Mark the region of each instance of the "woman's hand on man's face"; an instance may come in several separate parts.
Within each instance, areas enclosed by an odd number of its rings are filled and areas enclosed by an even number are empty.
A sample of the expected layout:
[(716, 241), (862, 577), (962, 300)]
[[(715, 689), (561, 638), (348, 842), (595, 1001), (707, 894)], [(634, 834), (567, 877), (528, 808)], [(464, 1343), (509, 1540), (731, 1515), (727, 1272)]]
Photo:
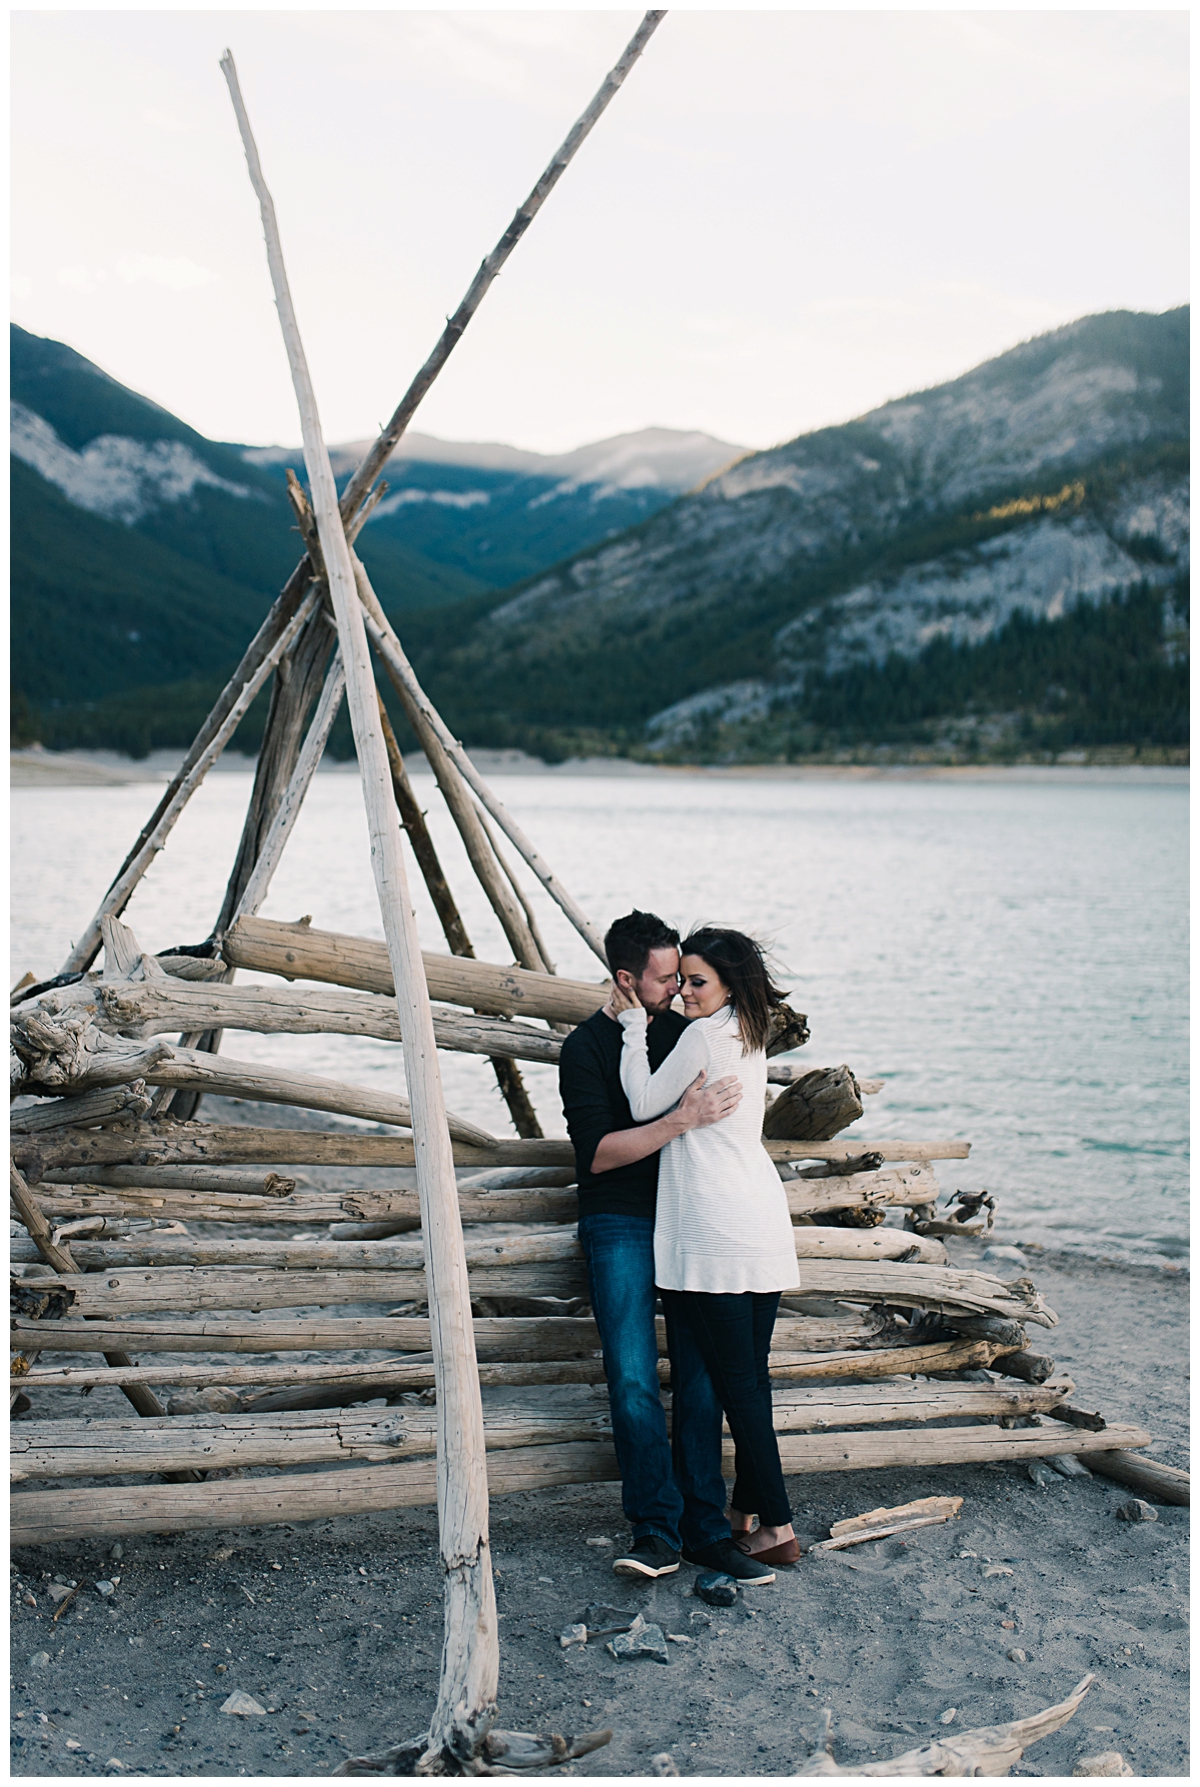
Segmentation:
[(621, 1013), (642, 1008), (642, 1003), (632, 985), (626, 987), (618, 980), (614, 982), (607, 1008), (613, 1017), (618, 1017)]

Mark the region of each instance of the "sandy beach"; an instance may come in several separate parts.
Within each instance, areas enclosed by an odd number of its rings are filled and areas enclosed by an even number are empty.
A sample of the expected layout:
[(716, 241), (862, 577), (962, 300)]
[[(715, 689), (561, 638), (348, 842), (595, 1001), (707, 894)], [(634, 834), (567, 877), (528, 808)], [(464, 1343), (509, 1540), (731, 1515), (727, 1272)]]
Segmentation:
[[(1023, 1463), (792, 1478), (796, 1529), (814, 1541), (838, 1518), (940, 1492), (965, 1498), (955, 1522), (842, 1553), (812, 1554), (726, 1611), (696, 1599), (691, 1567), (642, 1589), (612, 1575), (613, 1542), (626, 1538), (616, 1484), (553, 1489), (493, 1501), (492, 1540), (501, 1628), (501, 1725), (573, 1733), (610, 1725), (613, 1743), (562, 1772), (598, 1777), (646, 1775), (651, 1757), (669, 1751), (684, 1776), (790, 1775), (804, 1757), (824, 1706), (833, 1710), (837, 1758), (844, 1767), (903, 1752), (947, 1733), (1026, 1715), (1062, 1700), (1089, 1670), (1098, 1680), (1073, 1722), (1028, 1753), (1018, 1774), (1068, 1776), (1080, 1758), (1117, 1748), (1139, 1776), (1187, 1774), (1187, 1509), (1157, 1503), (1157, 1520), (1129, 1525), (1116, 1514), (1133, 1493), (1102, 1476), (1037, 1485)], [(323, 1522), (129, 1540), (118, 1557), (103, 1540), (16, 1550), (12, 1618), (16, 1718), (13, 1769), (18, 1775), (326, 1775), (341, 1758), (417, 1734), (434, 1704), (441, 1636), (441, 1585), (433, 1508)], [(1186, 1467), (1188, 1274), (1091, 1262), (1029, 1249), (1030, 1269), (1061, 1323), (1039, 1340), (1076, 1382), (1078, 1405), (1149, 1428), (1162, 1461)], [(671, 1635), (669, 1664), (616, 1661), (598, 1640), (564, 1652), (557, 1634), (594, 1601), (642, 1611)], [(87, 1584), (120, 1578), (108, 1599), (86, 1586), (56, 1625), (50, 1577)], [(219, 1707), (234, 1687), (256, 1698), (262, 1717), (222, 1716)], [(42, 1392), (39, 1414), (79, 1415), (78, 1392)], [(96, 1417), (124, 1412), (119, 1392), (96, 1390), (86, 1406)], [(580, 1397), (603, 1409), (602, 1392), (582, 1387), (526, 1391), (530, 1397)], [(980, 1243), (951, 1241), (956, 1263), (978, 1263)]]

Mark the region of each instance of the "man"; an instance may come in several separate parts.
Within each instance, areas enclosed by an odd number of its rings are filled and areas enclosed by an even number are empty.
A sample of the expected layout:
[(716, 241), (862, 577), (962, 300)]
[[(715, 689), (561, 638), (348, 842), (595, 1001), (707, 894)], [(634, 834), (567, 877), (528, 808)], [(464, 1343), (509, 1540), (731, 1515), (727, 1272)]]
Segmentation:
[[(576, 1157), (580, 1220), (577, 1230), (587, 1265), (592, 1308), (600, 1332), (624, 1511), (632, 1526), (632, 1542), (613, 1562), (619, 1575), (650, 1579), (678, 1571), (680, 1559), (757, 1584), (774, 1580), (774, 1572), (743, 1553), (731, 1538), (720, 1468), (722, 1412), (702, 1361), (686, 1333), (670, 1337), (672, 1439), (668, 1439), (658, 1376), (653, 1239), (659, 1151), (676, 1135), (720, 1121), (741, 1103), (741, 1083), (731, 1074), (710, 1088), (701, 1073), (674, 1110), (648, 1124), (636, 1125), (620, 1082), (621, 1027), (607, 1004), (565, 1038), (560, 1058), (560, 1092)], [(635, 992), (648, 1014), (648, 1053), (652, 1071), (661, 1065), (687, 1025), (670, 1007), (679, 989), (679, 934), (656, 915), (635, 911), (611, 925), (604, 943), (614, 983)]]

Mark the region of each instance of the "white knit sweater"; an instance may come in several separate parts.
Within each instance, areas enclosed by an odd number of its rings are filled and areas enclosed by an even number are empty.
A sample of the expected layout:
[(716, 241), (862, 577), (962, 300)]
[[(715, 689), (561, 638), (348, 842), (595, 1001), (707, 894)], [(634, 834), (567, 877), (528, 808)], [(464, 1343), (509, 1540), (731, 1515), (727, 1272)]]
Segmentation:
[(636, 1121), (649, 1121), (671, 1110), (703, 1069), (708, 1087), (729, 1073), (740, 1079), (744, 1095), (736, 1112), (715, 1124), (691, 1130), (667, 1143), (660, 1156), (654, 1247), (656, 1282), (661, 1288), (716, 1293), (767, 1292), (797, 1289), (799, 1282), (794, 1235), (783, 1186), (761, 1140), (766, 1087), (766, 1057), (763, 1051), (744, 1053), (733, 1012), (727, 1005), (719, 1013), (693, 1021), (658, 1070), (651, 1075), (647, 1053), (647, 1013), (641, 1008), (619, 1014), (623, 1037), (620, 1077)]

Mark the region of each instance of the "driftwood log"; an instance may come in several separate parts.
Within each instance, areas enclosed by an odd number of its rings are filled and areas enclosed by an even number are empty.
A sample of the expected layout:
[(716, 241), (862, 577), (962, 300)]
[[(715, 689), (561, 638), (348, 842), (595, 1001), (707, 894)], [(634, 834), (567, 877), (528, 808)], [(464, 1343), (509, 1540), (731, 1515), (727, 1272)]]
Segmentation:
[[(245, 1366), (139, 1366), (123, 1374), (104, 1373), (87, 1367), (40, 1367), (12, 1381), (23, 1389), (85, 1389), (122, 1383), (123, 1377), (184, 1388), (184, 1398), (172, 1398), (167, 1413), (195, 1413), (209, 1407), (208, 1392), (219, 1395), (219, 1409), (245, 1412), (334, 1408), (436, 1387), (431, 1354), (384, 1358), (370, 1363), (337, 1364), (288, 1361)], [(597, 1359), (508, 1361), (478, 1365), (481, 1384), (499, 1387), (599, 1385), (604, 1382), (603, 1362)], [(249, 1394), (255, 1386), (300, 1386), (260, 1395)], [(203, 1392), (198, 1402), (190, 1395), (193, 1391)], [(242, 1386), (242, 1394), (235, 1394), (232, 1386)], [(665, 1363), (659, 1374), (666, 1380)]]
[[(372, 1234), (352, 1236), (342, 1229), (343, 1238), (370, 1239), (420, 1225), (419, 1200), (415, 1189), (332, 1192), (307, 1191), (288, 1195), (295, 1182), (276, 1174), (256, 1178), (210, 1168), (157, 1167), (92, 1168), (87, 1186), (75, 1186), (62, 1171), (45, 1171), (39, 1183), (36, 1200), (47, 1215), (66, 1220), (91, 1214), (169, 1220), (291, 1224), (356, 1223), (372, 1226)], [(459, 1180), (459, 1206), (462, 1222), (574, 1223), (578, 1214), (577, 1191), (567, 1187), (477, 1189)], [(874, 1182), (866, 1195), (855, 1187), (855, 1180), (833, 1180), (828, 1183), (849, 1188), (832, 1194), (815, 1208), (821, 1218), (860, 1199), (868, 1210), (903, 1205), (923, 1196), (929, 1168), (906, 1171), (862, 1176)], [(785, 1186), (792, 1216), (809, 1217), (815, 1210), (809, 1193), (796, 1181)], [(502, 1172), (482, 1177), (504, 1179)], [(558, 1177), (572, 1177), (567, 1168)]]
[[(196, 1192), (221, 1198), (231, 1195), (251, 1199), (285, 1200), (296, 1190), (296, 1179), (271, 1172), (224, 1170), (215, 1167), (163, 1166), (152, 1168), (124, 1165), (95, 1168), (90, 1186), (71, 1194), (86, 1198), (94, 1187), (106, 1187), (133, 1192), (180, 1194)], [(43, 1174), (42, 1185), (69, 1188), (74, 1184), (69, 1175), (51, 1169)]]
[[(321, 1271), (305, 1265), (315, 1244), (269, 1243), (297, 1264), (283, 1270), (249, 1263), (255, 1250), (261, 1243), (215, 1242), (223, 1260), (241, 1264), (133, 1265), (86, 1273), (63, 1286), (78, 1314), (149, 1312), (158, 1309), (255, 1309), (370, 1301), (425, 1300), (425, 1274), (420, 1265), (384, 1266), (384, 1257), (407, 1260), (406, 1242), (324, 1243), (338, 1258), (376, 1260), (378, 1264), (337, 1266)], [(805, 1260), (800, 1296), (903, 1307), (1002, 1308), (1022, 1320), (1052, 1326), (1058, 1319), (1027, 1282), (1007, 1287), (981, 1273), (947, 1267), (874, 1261)], [(469, 1252), (471, 1297), (573, 1296), (587, 1293), (582, 1261), (574, 1258), (528, 1261), (528, 1248), (572, 1238), (552, 1234), (535, 1241), (525, 1236), (505, 1245), (472, 1243)], [(127, 1243), (80, 1243), (79, 1248), (127, 1248)], [(29, 1281), (47, 1289), (52, 1275)]]
[[(74, 1251), (81, 1266), (106, 1270), (122, 1267), (211, 1264), (311, 1269), (352, 1267), (415, 1270), (424, 1265), (425, 1247), (422, 1239), (337, 1240), (239, 1239), (185, 1235), (156, 1230), (119, 1239), (81, 1240)], [(897, 1229), (864, 1233), (847, 1230), (799, 1227), (792, 1230), (797, 1257), (801, 1260), (915, 1262), (936, 1266), (946, 1264), (945, 1248), (941, 1242), (917, 1240)], [(466, 1263), (499, 1265), (583, 1260), (583, 1253), (572, 1229), (561, 1226), (496, 1239), (473, 1237), (466, 1242)], [(10, 1255), (16, 1262), (40, 1257), (32, 1245), (25, 1251), (18, 1243)]]
[[(197, 1089), (255, 1101), (286, 1104), (400, 1126), (412, 1126), (410, 1101), (321, 1078), (212, 1055), (206, 1051), (173, 1046), (161, 1040), (143, 1044), (124, 1042), (101, 1031), (84, 1013), (76, 1011), (59, 1018), (44, 1008), (21, 1013), (12, 1023), (13, 1047), (27, 1069), (22, 1089), (61, 1092), (124, 1085), (139, 1078), (151, 1085)], [(488, 1132), (447, 1112), (453, 1138), (486, 1147), (492, 1139)]]
[(825, 1709), (822, 1729), (810, 1758), (795, 1771), (798, 1776), (852, 1776), (857, 1777), (1006, 1776), (1032, 1744), (1062, 1728), (1075, 1714), (1095, 1677), (1090, 1673), (1078, 1684), (1066, 1701), (1037, 1714), (996, 1726), (971, 1730), (952, 1737), (942, 1736), (929, 1745), (885, 1761), (876, 1761), (843, 1769), (832, 1756), (832, 1714)]
[(1088, 1468), (1092, 1471), (1111, 1478), (1139, 1491), (1142, 1496), (1175, 1505), (1190, 1506), (1190, 1473), (1138, 1453), (1117, 1449), (1089, 1453)]
[[(386, 1228), (397, 1234), (420, 1226), (419, 1202), (415, 1191), (309, 1192), (278, 1198), (226, 1195), (216, 1191), (96, 1190), (92, 1187), (73, 1190), (51, 1186), (44, 1177), (38, 1186), (37, 1201), (46, 1214), (63, 1220), (95, 1214), (118, 1218), (156, 1218), (161, 1220), (290, 1225), (343, 1224), (335, 1238), (352, 1239), (386, 1238), (377, 1232)], [(459, 1209), (462, 1222), (574, 1223), (578, 1214), (575, 1191), (505, 1191), (472, 1193), (459, 1190)], [(355, 1223), (372, 1229), (372, 1235), (350, 1235), (346, 1229)]]
[[(35, 1322), (14, 1318), (11, 1324), (14, 1342), (38, 1341), (43, 1350), (103, 1350), (99, 1337), (119, 1334), (140, 1352), (270, 1353), (295, 1350), (312, 1351), (370, 1348), (428, 1353), (432, 1339), (428, 1317), (293, 1317), (285, 1321), (231, 1319), (175, 1320), (134, 1320), (112, 1323), (63, 1320)], [(477, 1318), (472, 1322), (478, 1358), (492, 1360), (558, 1359), (592, 1357), (599, 1352), (599, 1331), (590, 1317)], [(660, 1351), (665, 1351), (665, 1341), (660, 1333)]]
[[(172, 1398), (168, 1412), (198, 1412), (188, 1404), (187, 1385), (206, 1392), (217, 1386), (222, 1410), (250, 1412), (332, 1408), (435, 1386), (431, 1354), (406, 1354), (402, 1359), (355, 1365), (277, 1363), (253, 1367), (230, 1367), (222, 1363), (200, 1367), (140, 1367), (123, 1374), (70, 1366), (41, 1366), (12, 1380), (30, 1389), (83, 1389), (120, 1383), (125, 1376), (185, 1388), (184, 1398)], [(897, 1352), (812, 1353), (784, 1352), (770, 1354), (770, 1374), (775, 1384), (827, 1382), (853, 1376), (856, 1382), (908, 1372), (940, 1371), (988, 1364), (987, 1344), (975, 1343), (956, 1358), (938, 1357), (940, 1348), (920, 1349), (936, 1356), (922, 1359), (899, 1358)], [(595, 1355), (579, 1358), (485, 1360), (478, 1367), (482, 1385), (509, 1387), (605, 1383), (602, 1361)], [(260, 1394), (235, 1393), (233, 1384), (252, 1387), (272, 1384), (292, 1387)], [(660, 1358), (657, 1374), (665, 1388), (669, 1381), (669, 1363)]]
[[(129, 1268), (110, 1273), (88, 1272), (70, 1282), (40, 1278), (23, 1282), (40, 1290), (58, 1287), (70, 1294), (70, 1306), (77, 1314), (115, 1316), (166, 1310), (252, 1310), (411, 1302), (425, 1303), (430, 1294), (424, 1270), (277, 1270), (246, 1267), (182, 1266)], [(577, 1297), (586, 1294), (586, 1275), (578, 1263), (549, 1263), (531, 1265), (470, 1268), (469, 1298)]]
[(145, 1081), (136, 1080), (110, 1089), (99, 1089), (70, 1098), (55, 1098), (32, 1106), (19, 1106), (10, 1113), (10, 1134), (31, 1135), (63, 1127), (91, 1127), (114, 1119), (129, 1120), (142, 1116), (149, 1108), (151, 1100), (145, 1089)]
[[(430, 1506), (436, 1499), (436, 1467), (431, 1459), (348, 1469), (214, 1482), (196, 1485), (26, 1491), (13, 1496), (10, 1536), (14, 1545), (144, 1533), (322, 1519), (405, 1506)], [(1089, 1454), (1111, 1434), (1123, 1448), (1148, 1444), (1150, 1436), (1138, 1428), (1113, 1427), (1102, 1437), (1068, 1427), (1008, 1431), (989, 1426), (811, 1436), (781, 1435), (779, 1445), (785, 1474), (804, 1474), (884, 1468), (920, 1468), (1032, 1458), (1066, 1452)], [(585, 1441), (494, 1452), (487, 1457), (487, 1483), (492, 1496), (538, 1488), (618, 1480), (620, 1472), (610, 1443)]]
[[(431, 1346), (430, 1318), (385, 1315), (377, 1317), (292, 1317), (285, 1321), (230, 1319), (91, 1320), (10, 1318), (14, 1343), (36, 1343), (43, 1351), (103, 1351), (105, 1342), (117, 1335), (140, 1351), (239, 1353), (377, 1348), (425, 1354)], [(479, 1317), (472, 1321), (477, 1356), (485, 1360), (568, 1359), (600, 1356), (600, 1332), (591, 1317)], [(877, 1318), (847, 1310), (834, 1317), (782, 1316), (775, 1325), (774, 1346), (779, 1356), (793, 1359), (816, 1347), (836, 1349), (869, 1339), (878, 1331)], [(941, 1361), (967, 1355), (987, 1357), (987, 1347), (959, 1342), (957, 1348), (936, 1346), (872, 1353), (869, 1363), (878, 1370), (902, 1356), (902, 1363), (889, 1368), (913, 1371), (952, 1369)], [(666, 1355), (665, 1324), (661, 1316), (656, 1322), (658, 1351)], [(855, 1368), (869, 1362), (860, 1352), (845, 1355)]]
[[(414, 1166), (413, 1141), (397, 1136), (259, 1128), (238, 1125), (150, 1123), (142, 1122), (93, 1131), (56, 1132), (48, 1137), (14, 1137), (13, 1158), (37, 1174), (49, 1170), (67, 1173), (75, 1181), (86, 1181), (92, 1167), (131, 1165), (306, 1165), (405, 1168)], [(574, 1167), (574, 1152), (569, 1142), (548, 1138), (491, 1142), (486, 1148), (455, 1141), (452, 1154), (456, 1165), (478, 1167)], [(954, 1141), (880, 1141), (872, 1149), (885, 1160), (904, 1162), (967, 1158), (970, 1144)], [(815, 1158), (833, 1160), (858, 1157), (862, 1144), (836, 1140), (818, 1143), (766, 1142), (767, 1154), (778, 1163)]]
[[(303, 921), (291, 925), (255, 917), (232, 926), (221, 947), (224, 960), (232, 965), (272, 973), (289, 980), (312, 980), (384, 995), (392, 992), (390, 964), (383, 943), (318, 929)], [(594, 985), (515, 967), (505, 968), (470, 958), (423, 953), (429, 998), (504, 1017), (521, 1016), (578, 1024), (594, 1014), (607, 998), (607, 983)]]
[(789, 1208), (793, 1218), (806, 1215), (815, 1219), (832, 1212), (857, 1210), (882, 1216), (888, 1207), (920, 1207), (939, 1193), (934, 1167), (926, 1164), (903, 1168), (829, 1175), (811, 1179), (805, 1172), (784, 1181)]
[(829, 1140), (864, 1115), (858, 1083), (848, 1066), (843, 1066), (811, 1070), (793, 1081), (767, 1108), (763, 1129), (764, 1137), (781, 1140)]
[[(13, 1482), (52, 1477), (121, 1475), (203, 1468), (255, 1468), (357, 1461), (364, 1463), (431, 1455), (436, 1451), (436, 1411), (422, 1408), (356, 1410), (343, 1407), (335, 1417), (319, 1414), (221, 1414), (175, 1417), (163, 1425), (100, 1418), (21, 1422), (9, 1436)], [(860, 1427), (1047, 1411), (1051, 1400), (1047, 1394), (1006, 1392), (996, 1387), (917, 1384), (901, 1392), (889, 1386), (779, 1390), (775, 1397), (775, 1427), (778, 1435), (808, 1433), (830, 1427)], [(612, 1435), (606, 1397), (600, 1394), (569, 1409), (492, 1400), (484, 1413), (488, 1451), (535, 1445), (558, 1445)], [(926, 1510), (907, 1524), (929, 1523)], [(842, 1522), (833, 1536), (846, 1538), (841, 1529), (855, 1524)]]

